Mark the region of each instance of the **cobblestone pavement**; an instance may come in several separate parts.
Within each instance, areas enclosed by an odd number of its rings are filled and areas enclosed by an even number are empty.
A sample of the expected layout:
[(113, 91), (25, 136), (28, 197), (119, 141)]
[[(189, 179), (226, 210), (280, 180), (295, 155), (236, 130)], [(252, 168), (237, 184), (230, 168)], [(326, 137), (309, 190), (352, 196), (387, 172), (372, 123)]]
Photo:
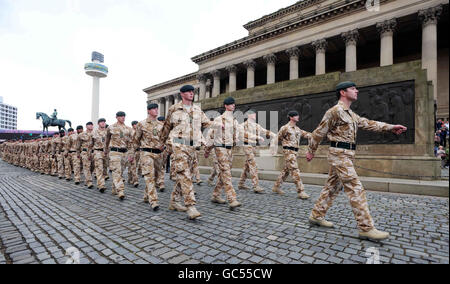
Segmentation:
[[(138, 189), (128, 186), (125, 191), (127, 199), (121, 202), (109, 192), (104, 194), (53, 177), (40, 175), (27, 170), (11, 166), (0, 160), (0, 263), (65, 263), (69, 258), (65, 256), (67, 248), (74, 247), (79, 250), (81, 263), (165, 263), (180, 264), (215, 263), (237, 264), (308, 263), (367, 263), (366, 253), (376, 248), (379, 252), (381, 263), (449, 263), (449, 200), (445, 198), (426, 197), (368, 192), (368, 199), (377, 228), (391, 232), (391, 238), (381, 243), (358, 240), (356, 226), (347, 198), (342, 192), (326, 217), (337, 225), (333, 230), (309, 226), (307, 221), (314, 202), (318, 197), (321, 188), (316, 186), (306, 186), (306, 191), (313, 197), (306, 201), (297, 200), (292, 184), (284, 184), (285, 196), (271, 194), (272, 182), (261, 182), (262, 187), (266, 189), (266, 194), (257, 195), (249, 191), (238, 191), (238, 197), (244, 206), (231, 212), (226, 205), (218, 205), (210, 203), (211, 189), (207, 185), (196, 186), (199, 211), (203, 214), (202, 219), (190, 222), (184, 214), (167, 210), (169, 197), (173, 183), (166, 178), (167, 191), (159, 194), (162, 207), (156, 214), (142, 201), (143, 191), (143, 179)], [(237, 179), (232, 181), (237, 189)]]

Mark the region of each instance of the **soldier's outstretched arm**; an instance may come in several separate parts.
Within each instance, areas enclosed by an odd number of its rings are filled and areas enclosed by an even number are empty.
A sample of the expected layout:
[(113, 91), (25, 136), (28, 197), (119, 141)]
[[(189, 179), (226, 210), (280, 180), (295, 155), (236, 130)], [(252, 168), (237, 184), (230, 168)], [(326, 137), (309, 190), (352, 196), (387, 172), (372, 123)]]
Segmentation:
[(105, 153), (109, 153), (109, 144), (110, 146), (111, 135), (110, 128), (108, 127), (106, 132), (105, 147)]
[(164, 122), (164, 124), (159, 137), (162, 145), (165, 145), (171, 131), (173, 127), (172, 122), (172, 116), (173, 110), (169, 109), (168, 114)]
[(140, 123), (137, 124), (136, 130), (132, 138), (132, 145), (135, 151), (140, 147), (140, 143), (142, 136), (143, 131), (142, 130), (142, 124)]
[(358, 127), (365, 130), (369, 131), (378, 132), (392, 132), (398, 135), (402, 134), (402, 133), (407, 131), (407, 127), (406, 127), (402, 125), (394, 125), (382, 122), (372, 120), (356, 115), (358, 120)]
[(355, 114), (357, 118), (358, 129), (359, 128), (369, 131), (378, 132), (388, 132), (393, 130), (394, 125), (392, 125), (387, 123), (366, 119), (368, 118), (361, 117)]
[(333, 127), (336, 122), (336, 119), (331, 111), (327, 111), (318, 127), (311, 133), (309, 135), (309, 141), (307, 158), (309, 162), (314, 156), (314, 154), (322, 140), (327, 134), (329, 130)]

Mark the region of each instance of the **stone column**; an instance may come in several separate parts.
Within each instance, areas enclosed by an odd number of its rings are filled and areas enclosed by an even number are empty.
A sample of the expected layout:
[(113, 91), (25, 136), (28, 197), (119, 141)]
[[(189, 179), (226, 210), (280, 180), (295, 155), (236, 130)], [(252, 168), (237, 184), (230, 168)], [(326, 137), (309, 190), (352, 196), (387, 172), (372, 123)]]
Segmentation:
[(164, 100), (165, 98), (165, 107), (164, 116), (166, 116), (167, 118), (168, 112), (168, 111), (170, 107), (169, 97), (165, 97)]
[(359, 38), (359, 34), (358, 30), (353, 30), (351, 31), (342, 33), (341, 35), (346, 45), (346, 63), (345, 68), (346, 72), (352, 72), (357, 70), (357, 42)]
[(269, 54), (263, 57), (263, 58), (267, 64), (267, 84), (271, 84), (275, 83), (276, 75), (275, 65), (277, 58), (275, 54)]
[(325, 53), (326, 55), (327, 41), (324, 39), (323, 39), (315, 41), (311, 43), (314, 48), (316, 53), (316, 75), (321, 75), (326, 73), (326, 60)]
[(397, 25), (396, 19), (390, 19), (392, 20), (387, 20), (383, 22), (377, 23), (377, 28), (380, 34), (381, 39), (380, 62), (380, 66), (387, 66), (393, 64), (393, 34)]
[(299, 78), (299, 62), (300, 50), (298, 47), (294, 47), (287, 50), (286, 51), (287, 54), (290, 58), (290, 80), (294, 80)]
[(242, 63), (246, 66), (247, 70), (247, 89), (256, 87), (255, 86), (255, 72), (256, 62), (253, 60), (249, 60)]
[(172, 95), (174, 96), (174, 104), (178, 104), (181, 100), (180, 94), (176, 94)]
[(159, 115), (160, 116), (165, 116), (165, 104), (163, 100), (163, 98), (159, 98), (161, 99), (158, 99)]
[(211, 79), (207, 79), (206, 82), (206, 93), (205, 97), (207, 98), (211, 98)]
[(427, 79), (433, 82), (434, 98), (437, 101), (437, 23), (442, 12), (442, 5), (419, 11), (419, 18), (422, 23), (422, 68), (427, 70)]
[(213, 84), (212, 97), (218, 97), (216, 96), (220, 95), (220, 71), (218, 70), (214, 70), (216, 71), (212, 71), (211, 74), (213, 77)]
[(202, 100), (206, 98), (206, 78), (205, 74), (199, 74), (197, 75), (197, 79), (199, 82), (199, 99)]
[(235, 92), (237, 89), (237, 78), (236, 76), (237, 68), (235, 65), (231, 65), (231, 66), (226, 67), (226, 69), (229, 73), (229, 92)]

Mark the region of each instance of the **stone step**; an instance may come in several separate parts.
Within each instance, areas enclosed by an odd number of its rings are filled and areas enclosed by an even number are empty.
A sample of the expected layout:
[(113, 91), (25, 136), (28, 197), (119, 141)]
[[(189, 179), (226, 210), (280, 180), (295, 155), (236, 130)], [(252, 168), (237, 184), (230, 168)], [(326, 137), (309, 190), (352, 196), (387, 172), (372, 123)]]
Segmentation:
[[(372, 191), (396, 193), (419, 195), (442, 197), (449, 197), (449, 182), (440, 180), (436, 181), (429, 181), (411, 180), (388, 178), (360, 177), (362, 183), (366, 190)], [(323, 174), (303, 173), (301, 175), (304, 184), (323, 186), (327, 179), (327, 175)], [(276, 181), (280, 172), (276, 171), (259, 170), (259, 177), (261, 180)], [(211, 167), (200, 166), (199, 168), (201, 174), (209, 174), (211, 170)], [(242, 173), (242, 169), (232, 169), (232, 177), (239, 177)], [(285, 181), (292, 182), (292, 178), (290, 177)]]

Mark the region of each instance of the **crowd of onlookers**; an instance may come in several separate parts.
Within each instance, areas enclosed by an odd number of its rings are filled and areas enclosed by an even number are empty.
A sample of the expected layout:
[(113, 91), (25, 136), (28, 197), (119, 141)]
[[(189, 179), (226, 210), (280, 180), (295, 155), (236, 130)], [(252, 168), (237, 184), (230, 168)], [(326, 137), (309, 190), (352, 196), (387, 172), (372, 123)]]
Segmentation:
[(442, 160), (441, 165), (442, 168), (448, 168), (449, 166), (449, 147), (448, 143), (449, 135), (449, 124), (448, 119), (446, 122), (440, 119), (438, 120), (437, 120), (435, 129), (436, 129), (434, 140), (435, 148), (434, 152), (435, 152), (436, 157), (440, 158)]

